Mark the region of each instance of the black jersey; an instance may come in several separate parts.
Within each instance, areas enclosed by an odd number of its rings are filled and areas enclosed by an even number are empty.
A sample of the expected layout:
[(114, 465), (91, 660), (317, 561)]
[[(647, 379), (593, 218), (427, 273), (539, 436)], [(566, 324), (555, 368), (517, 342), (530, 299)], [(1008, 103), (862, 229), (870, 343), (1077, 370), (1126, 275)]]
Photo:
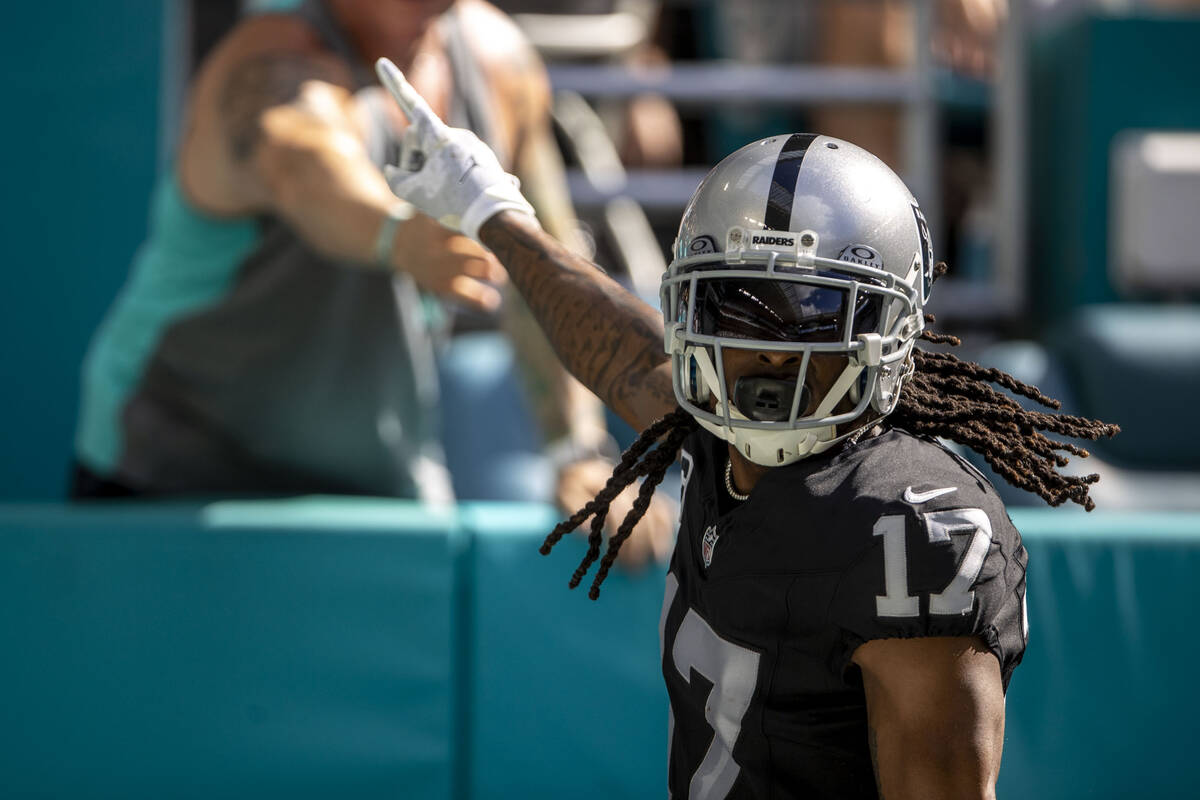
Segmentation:
[(867, 744), (866, 707), (860, 672), (850, 661), (860, 643), (878, 638), (978, 635), (998, 658), (1005, 687), (1024, 650), (1027, 628), (1024, 609), (1026, 550), (992, 487), (974, 468), (932, 440), (892, 429), (857, 444), (768, 471), (745, 502), (732, 501), (724, 486), (727, 444), (701, 430), (683, 444), (682, 525), (667, 580), (662, 618), (663, 668), (671, 703), (670, 790), (673, 798), (876, 798), (875, 781)]

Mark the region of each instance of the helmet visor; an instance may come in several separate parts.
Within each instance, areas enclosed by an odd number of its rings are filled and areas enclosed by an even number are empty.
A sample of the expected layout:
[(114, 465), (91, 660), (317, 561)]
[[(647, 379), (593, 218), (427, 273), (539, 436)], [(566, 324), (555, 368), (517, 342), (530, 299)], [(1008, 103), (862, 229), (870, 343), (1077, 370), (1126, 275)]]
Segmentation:
[[(852, 309), (849, 290), (836, 287), (812, 285), (796, 281), (764, 279), (709, 279), (698, 281), (692, 332), (703, 335), (761, 341), (829, 343), (846, 340), (846, 324), (853, 326), (850, 337), (878, 330), (883, 297), (870, 292), (857, 292)], [(685, 288), (680, 294), (680, 319), (687, 319), (687, 292)]]

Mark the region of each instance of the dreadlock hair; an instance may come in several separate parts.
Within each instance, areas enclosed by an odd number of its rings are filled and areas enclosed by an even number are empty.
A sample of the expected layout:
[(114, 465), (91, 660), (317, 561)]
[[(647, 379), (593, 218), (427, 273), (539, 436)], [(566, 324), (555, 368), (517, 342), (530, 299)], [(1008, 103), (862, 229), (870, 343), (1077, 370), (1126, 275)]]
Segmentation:
[(592, 518), (587, 551), (568, 584), (573, 589), (579, 585), (591, 566), (600, 556), (604, 525), (611, 502), (628, 486), (644, 476), (637, 498), (616, 532), (612, 535), (588, 594), (593, 601), (599, 597), (599, 588), (609, 572), (620, 548), (646, 512), (656, 488), (675, 459), (684, 439), (698, 427), (694, 417), (682, 409), (677, 408), (646, 428), (622, 455), (611, 476), (596, 497), (554, 528), (540, 548), (542, 555), (548, 555), (555, 544), (566, 534)]
[[(1043, 394), (1037, 387), (1022, 383), (1005, 372), (962, 360), (952, 354), (913, 349), (914, 370), (903, 386), (897, 405), (887, 420), (895, 426), (957, 442), (979, 453), (996, 472), (1012, 485), (1039, 495), (1052, 507), (1070, 500), (1090, 511), (1096, 506), (1089, 495), (1089, 486), (1099, 480), (1099, 475), (1065, 476), (1056, 470), (1069, 462), (1063, 452), (1086, 458), (1090, 453), (1076, 445), (1052, 440), (1044, 433), (1089, 440), (1115, 436), (1120, 426), (1071, 415), (1024, 409), (1016, 400), (992, 387), (991, 383), (1056, 411), (1062, 403)], [(953, 336), (926, 331), (919, 338), (930, 343), (958, 346), (962, 341)], [(935, 279), (946, 273), (944, 261), (935, 267)], [(935, 322), (933, 315), (926, 315), (926, 322)]]
[[(989, 383), (1058, 411), (1062, 403), (1000, 370), (961, 360), (952, 354), (913, 348), (911, 373), (904, 382), (897, 404), (887, 419), (890, 425), (956, 442), (978, 452), (996, 472), (1012, 485), (1039, 495), (1052, 507), (1072, 500), (1091, 512), (1095, 506), (1088, 487), (1099, 480), (1099, 475), (1067, 476), (1056, 470), (1069, 462), (1063, 452), (1085, 458), (1090, 454), (1082, 447), (1049, 439), (1044, 433), (1089, 440), (1115, 436), (1120, 426), (1075, 416), (1028, 410)], [(637, 499), (609, 543), (588, 594), (595, 601), (620, 548), (645, 513), (656, 488), (675, 459), (684, 439), (699, 426), (694, 417), (680, 407), (647, 427), (622, 456), (608, 481), (596, 497), (554, 528), (539, 550), (545, 556), (562, 537), (592, 518), (587, 551), (568, 584), (575, 589), (600, 555), (604, 525), (611, 502), (628, 486), (644, 476)], [(925, 330), (919, 338), (932, 344), (959, 346), (960, 338)], [(934, 269), (935, 280), (946, 273), (947, 265), (941, 261)], [(934, 323), (933, 315), (925, 314), (926, 323)]]

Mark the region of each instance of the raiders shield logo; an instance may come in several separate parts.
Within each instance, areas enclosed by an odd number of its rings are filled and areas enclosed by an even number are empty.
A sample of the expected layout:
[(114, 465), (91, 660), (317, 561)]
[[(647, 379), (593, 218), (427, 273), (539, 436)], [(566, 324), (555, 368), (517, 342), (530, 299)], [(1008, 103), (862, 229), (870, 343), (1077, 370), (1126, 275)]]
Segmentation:
[(705, 531), (703, 535), (701, 552), (703, 564), (706, 569), (710, 566), (712, 559), (715, 546), (719, 537), (717, 533), (716, 525), (711, 525)]

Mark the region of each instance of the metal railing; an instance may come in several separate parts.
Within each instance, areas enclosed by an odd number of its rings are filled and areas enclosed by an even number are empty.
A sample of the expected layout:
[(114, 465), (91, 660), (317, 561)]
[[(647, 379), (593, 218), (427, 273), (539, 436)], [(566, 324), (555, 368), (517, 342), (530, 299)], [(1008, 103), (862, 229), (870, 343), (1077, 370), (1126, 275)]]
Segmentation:
[[(681, 109), (704, 107), (800, 107), (819, 104), (876, 104), (897, 106), (904, 112), (903, 177), (931, 220), (942, 220), (939, 144), (939, 117), (942, 106), (970, 97), (969, 104), (990, 105), (996, 224), (989, 275), (985, 282), (950, 278), (940, 282), (934, 304), (948, 316), (996, 321), (1019, 313), (1024, 284), (1025, 228), (1023, 214), (1025, 152), (1022, 134), (1025, 124), (1025, 82), (1022, 67), (1026, 12), (1023, 0), (1009, 2), (1009, 15), (998, 44), (998, 72), (995, 89), (980, 91), (978, 82), (948, 80), (935, 65), (929, 43), (933, 37), (936, 3), (913, 0), (914, 64), (900, 69), (771, 64), (755, 65), (723, 61), (677, 62), (666, 67), (635, 67), (618, 63), (575, 63), (552, 60), (548, 67), (553, 88), (597, 102), (618, 100), (649, 92), (665, 97)], [(569, 174), (572, 197), (581, 209), (596, 208), (619, 196), (631, 198), (652, 214), (663, 215), (680, 212), (706, 170), (693, 168), (676, 171), (630, 170), (624, 173), (619, 187), (594, 184), (583, 169)], [(944, 240), (935, 229), (935, 248), (941, 253)]]

